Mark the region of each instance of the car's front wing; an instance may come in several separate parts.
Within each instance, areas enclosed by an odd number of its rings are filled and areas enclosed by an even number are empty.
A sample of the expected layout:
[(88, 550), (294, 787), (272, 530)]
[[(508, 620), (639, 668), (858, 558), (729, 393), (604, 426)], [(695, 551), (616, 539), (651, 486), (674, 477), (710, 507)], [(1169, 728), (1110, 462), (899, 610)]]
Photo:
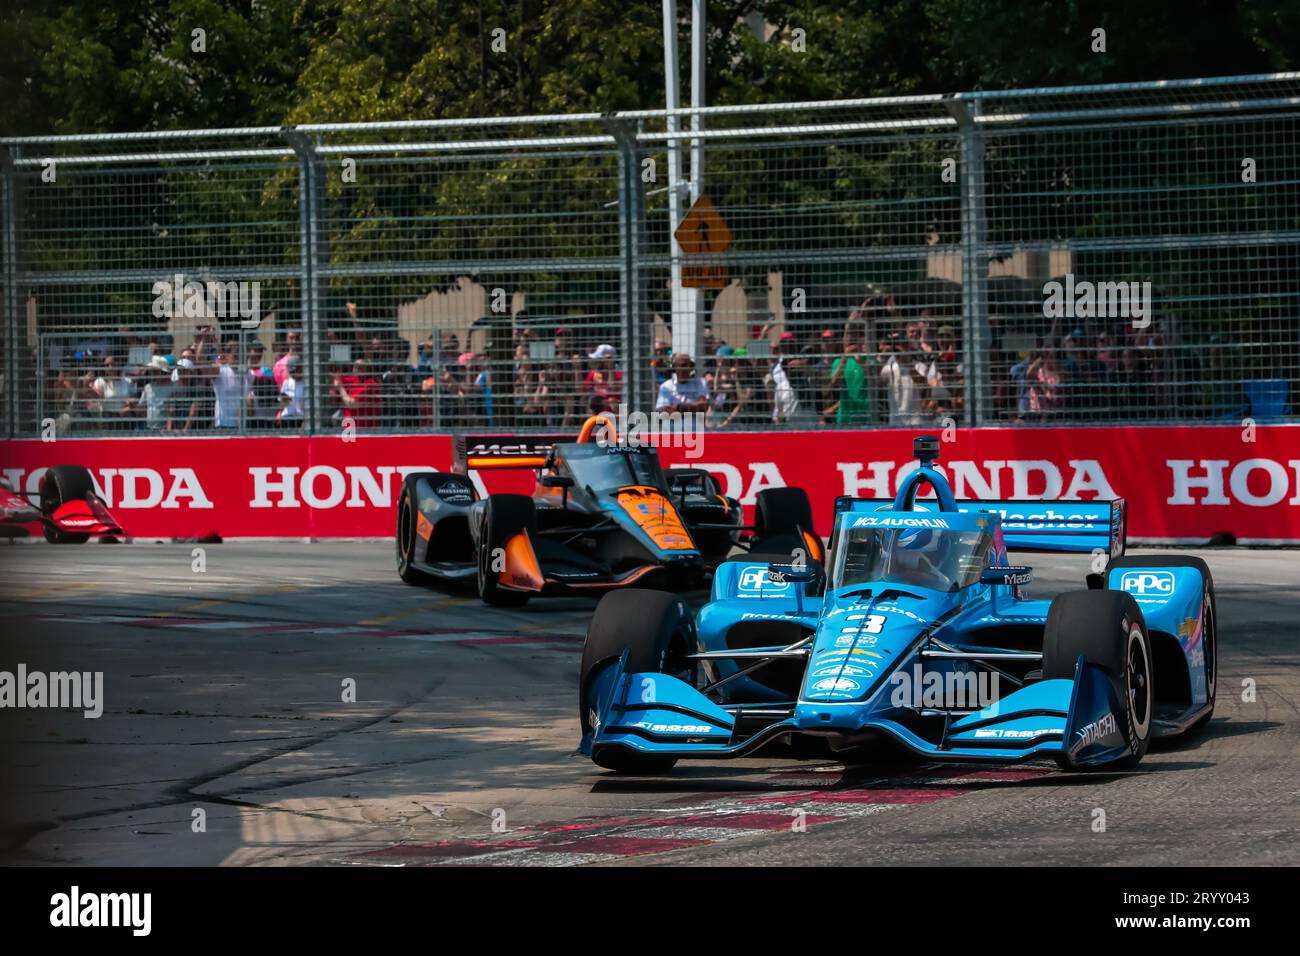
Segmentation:
[(772, 707), (764, 704), (723, 707), (683, 681), (664, 674), (626, 672), (626, 655), (593, 678), (591, 728), (579, 749), (590, 756), (605, 748), (621, 748), (645, 754), (700, 759), (723, 759), (745, 756), (776, 739), (797, 735), (830, 738), (832, 743), (851, 744), (882, 733), (927, 759), (1007, 763), (1049, 756), (1072, 766), (1102, 765), (1131, 753), (1133, 734), (1109, 675), (1080, 658), (1073, 678), (1033, 682), (979, 711), (945, 716), (939, 736), (929, 739), (902, 723), (903, 715), (882, 692), (863, 702), (798, 701), (789, 714), (742, 735), (741, 724)]

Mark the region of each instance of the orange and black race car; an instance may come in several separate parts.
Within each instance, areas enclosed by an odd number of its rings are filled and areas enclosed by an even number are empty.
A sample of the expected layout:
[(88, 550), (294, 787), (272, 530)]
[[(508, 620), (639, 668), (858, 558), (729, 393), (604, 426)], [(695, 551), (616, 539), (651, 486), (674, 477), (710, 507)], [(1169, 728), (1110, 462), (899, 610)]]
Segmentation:
[[(770, 489), (757, 494), (755, 525), (745, 526), (739, 501), (722, 495), (714, 477), (703, 469), (675, 469), (664, 474), (655, 447), (618, 442), (608, 415), (590, 418), (578, 436), (474, 436), (457, 438), (454, 471), (411, 473), (405, 478), (397, 510), (396, 544), (398, 572), (404, 582), (417, 585), (474, 578), (483, 601), (495, 606), (520, 606), (536, 595), (598, 594), (627, 585), (683, 590), (705, 586), (714, 568), (738, 545), (789, 559), (800, 552), (819, 565), (825, 560), (821, 542), (814, 532), (808, 498), (801, 489)], [(495, 494), (481, 498), (469, 472), (512, 468), (538, 471), (533, 495)]]
[(48, 468), (42, 478), (39, 489), (39, 508), (32, 506), (28, 499), (0, 485), (0, 537), (27, 537), (27, 524), (41, 523), (46, 540), (52, 543), (85, 543), (91, 536), (120, 535), (123, 531), (97, 494), (90, 472), (82, 466), (65, 465)]

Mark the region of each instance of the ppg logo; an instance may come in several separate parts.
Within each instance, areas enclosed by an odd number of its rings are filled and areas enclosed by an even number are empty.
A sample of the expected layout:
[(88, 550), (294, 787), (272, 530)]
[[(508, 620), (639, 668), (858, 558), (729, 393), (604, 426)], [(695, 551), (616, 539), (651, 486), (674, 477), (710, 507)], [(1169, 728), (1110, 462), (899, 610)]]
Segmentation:
[(1175, 588), (1175, 574), (1170, 571), (1162, 571), (1145, 570), (1141, 571), (1126, 571), (1121, 578), (1120, 590), (1141, 595), (1173, 596)]
[(740, 572), (738, 589), (741, 594), (775, 594), (789, 590), (790, 582), (779, 583), (769, 580), (766, 566), (747, 567)]

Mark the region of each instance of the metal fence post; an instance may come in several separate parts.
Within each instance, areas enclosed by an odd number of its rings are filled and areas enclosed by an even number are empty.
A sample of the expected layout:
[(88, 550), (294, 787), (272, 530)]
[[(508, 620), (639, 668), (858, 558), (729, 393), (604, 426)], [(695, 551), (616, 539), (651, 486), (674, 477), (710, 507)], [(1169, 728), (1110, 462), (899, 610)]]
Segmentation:
[(321, 294), (318, 286), (320, 260), (324, 252), (322, 209), (324, 186), (320, 158), (309, 138), (295, 129), (285, 129), (282, 133), (299, 159), (300, 295), (300, 313), (304, 354), (306, 358), (299, 388), (306, 382), (305, 394), (295, 396), (302, 405), (306, 432), (315, 435), (323, 426), (324, 403), (322, 399), (321, 360), (322, 337), (320, 327)]
[(962, 342), (967, 364), (965, 376), (965, 425), (972, 426), (986, 423), (993, 418), (990, 378), (991, 340), (988, 311), (988, 278), (985, 159), (985, 145), (982, 131), (973, 119), (979, 114), (979, 101), (966, 102), (952, 98), (945, 100), (945, 106), (958, 123), (961, 147), (960, 159), (962, 278)]
[(605, 124), (615, 138), (618, 148), (619, 177), (620, 305), (623, 312), (623, 354), (626, 358), (625, 401), (633, 410), (649, 409), (646, 403), (650, 401), (647, 351), (649, 328), (645, 320), (639, 270), (643, 246), (644, 198), (640, 185), (637, 140), (638, 123), (612, 114), (605, 118)]
[[(19, 344), (20, 340), (19, 315), (17, 235), (17, 189), (15, 168), (10, 149), (0, 146), (0, 176), (2, 180), (0, 203), (0, 214), (2, 218), (4, 260), (2, 265), (4, 276), (4, 296), (3, 307), (5, 315), (4, 363), (6, 418), (6, 430), (10, 438), (16, 437), (18, 430), (18, 402)], [(38, 380), (37, 387), (39, 395), (40, 385)]]

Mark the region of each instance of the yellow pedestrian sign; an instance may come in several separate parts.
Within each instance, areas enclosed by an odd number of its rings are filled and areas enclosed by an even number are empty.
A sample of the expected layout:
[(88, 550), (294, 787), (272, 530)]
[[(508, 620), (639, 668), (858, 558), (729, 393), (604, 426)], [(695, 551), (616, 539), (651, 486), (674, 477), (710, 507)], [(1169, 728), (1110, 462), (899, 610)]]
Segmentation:
[(674, 232), (674, 237), (685, 254), (723, 254), (730, 246), (733, 236), (725, 220), (708, 197), (702, 194), (695, 202)]

